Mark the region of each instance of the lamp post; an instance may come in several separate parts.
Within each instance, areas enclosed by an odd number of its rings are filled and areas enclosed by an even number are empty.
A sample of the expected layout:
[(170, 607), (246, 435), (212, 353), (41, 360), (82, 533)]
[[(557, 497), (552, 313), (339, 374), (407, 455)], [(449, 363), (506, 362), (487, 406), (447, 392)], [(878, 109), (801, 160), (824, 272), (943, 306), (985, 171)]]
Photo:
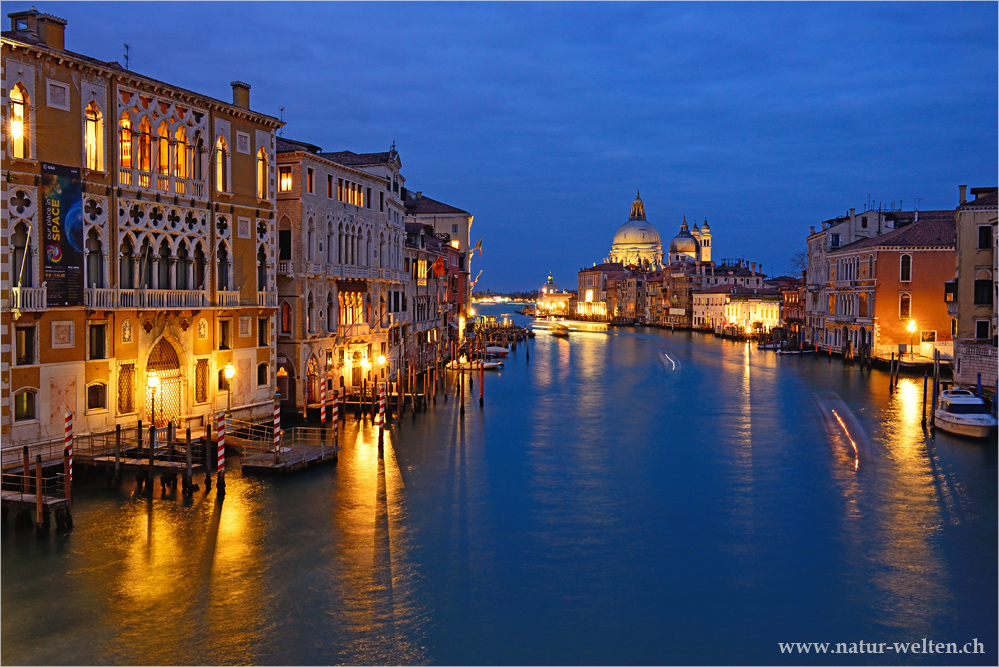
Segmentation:
[(148, 385), (152, 390), (152, 403), (151, 418), (154, 428), (156, 427), (155, 402), (157, 390), (160, 384), (160, 380), (154, 371), (148, 371), (147, 381)]
[(910, 320), (908, 324), (907, 328), (910, 333), (910, 359), (911, 361), (914, 357), (913, 343), (914, 337), (914, 332), (916, 328), (916, 323), (914, 320)]
[(227, 399), (227, 414), (231, 413), (231, 380), (234, 376), (234, 366), (229, 362), (224, 368), (224, 375), (226, 379)]

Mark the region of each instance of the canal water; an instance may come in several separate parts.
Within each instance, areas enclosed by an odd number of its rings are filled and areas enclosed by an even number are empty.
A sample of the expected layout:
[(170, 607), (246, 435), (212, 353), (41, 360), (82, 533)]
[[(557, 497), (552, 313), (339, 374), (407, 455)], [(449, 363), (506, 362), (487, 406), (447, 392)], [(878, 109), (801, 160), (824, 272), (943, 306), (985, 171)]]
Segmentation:
[[(231, 469), (224, 503), (201, 490), (192, 503), (174, 497), (134, 498), (134, 482), (112, 491), (94, 476), (77, 487), (74, 531), (42, 538), (7, 527), (1, 535), (3, 664), (319, 664), (352, 663), (519, 664), (767, 664), (860, 663), (997, 664), (997, 445), (927, 433), (921, 425), (922, 380), (904, 378), (891, 396), (886, 375), (807, 356), (785, 356), (705, 335), (646, 329), (592, 327), (562, 340), (540, 331), (527, 354), (521, 344), (501, 371), (486, 375), (484, 408), (479, 409), (477, 381), (461, 420), (454, 397), (390, 428), (381, 453), (373, 429), (347, 421), (339, 464), (276, 480), (245, 477)], [(981, 642), (984, 655), (782, 655), (778, 642), (922, 642)], [(815, 399), (842, 412), (850, 436), (824, 421)], [(481, 308), (486, 313), (512, 312), (508, 305)]]

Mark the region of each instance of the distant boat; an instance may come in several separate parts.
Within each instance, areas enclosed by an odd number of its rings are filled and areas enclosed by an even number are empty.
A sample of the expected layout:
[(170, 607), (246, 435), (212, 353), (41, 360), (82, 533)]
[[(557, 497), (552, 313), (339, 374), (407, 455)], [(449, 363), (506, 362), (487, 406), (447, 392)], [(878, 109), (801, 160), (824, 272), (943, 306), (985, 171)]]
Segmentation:
[(763, 342), (758, 344), (758, 349), (771, 350), (779, 350), (781, 343), (777, 341), (773, 341), (769, 342)]
[(550, 330), (553, 336), (562, 337), (568, 338), (569, 334), (569, 329), (566, 325), (559, 323), (555, 323), (551, 326)]
[[(446, 366), (450, 370), (455, 370), (478, 371), (480, 364), (476, 358), (471, 361), (460, 361), (453, 360)], [(495, 359), (487, 359), (482, 362), (482, 370), (497, 370), (503, 367), (503, 362)]]
[(507, 356), (509, 352), (508, 348), (500, 346), (493, 346), (491, 345), (486, 347), (486, 353), (490, 355), (495, 355), (503, 357)]
[(776, 354), (813, 354), (815, 349), (803, 349), (801, 350), (777, 350)]
[(982, 439), (989, 438), (995, 431), (998, 421), (990, 414), (984, 401), (969, 390), (959, 389), (943, 390), (940, 396), (940, 403), (934, 414), (936, 426), (945, 431), (958, 435)]

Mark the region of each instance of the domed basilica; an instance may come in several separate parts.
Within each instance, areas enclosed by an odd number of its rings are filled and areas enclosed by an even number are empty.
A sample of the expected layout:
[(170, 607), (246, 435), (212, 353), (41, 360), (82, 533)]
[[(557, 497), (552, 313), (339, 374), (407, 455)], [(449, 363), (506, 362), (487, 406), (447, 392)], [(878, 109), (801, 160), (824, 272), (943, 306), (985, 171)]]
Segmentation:
[[(629, 220), (620, 227), (615, 234), (609, 257), (604, 260), (608, 262), (618, 262), (626, 266), (636, 266), (646, 270), (662, 269), (664, 262), (663, 246), (658, 232), (654, 226), (646, 220), (644, 205), (638, 192), (633, 203)], [(684, 218), (677, 236), (670, 242), (666, 263), (690, 261), (710, 261), (711, 233), (706, 219), (701, 229), (695, 224), (690, 230)]]

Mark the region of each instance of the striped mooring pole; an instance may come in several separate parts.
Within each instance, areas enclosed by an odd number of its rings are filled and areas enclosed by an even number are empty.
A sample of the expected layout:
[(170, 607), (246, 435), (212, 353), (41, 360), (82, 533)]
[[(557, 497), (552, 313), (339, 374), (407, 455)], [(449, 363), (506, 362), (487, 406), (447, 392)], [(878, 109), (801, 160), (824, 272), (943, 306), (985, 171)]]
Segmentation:
[(326, 423), (326, 379), (321, 377), (320, 382), (321, 382), (320, 389), (320, 400), (321, 410), (320, 419), (321, 423)]
[(217, 421), (217, 457), (218, 465), (217, 484), (218, 494), (225, 494), (225, 440), (226, 420), (224, 412), (220, 412)]
[(336, 458), (339, 447), (338, 442), (339, 416), (338, 390), (334, 390), (333, 395), (332, 413), (333, 425), (333, 446), (334, 458)]
[(69, 481), (72, 481), (73, 473), (73, 414), (70, 410), (65, 413), (65, 433), (64, 448), (68, 455), (68, 475)]
[(379, 435), (378, 433), (379, 444), (382, 444), (384, 439), (385, 414), (386, 400), (386, 396), (385, 383), (383, 382), (379, 384), (379, 410), (378, 415)]
[(280, 403), (276, 401), (274, 406), (273, 421), (274, 445), (274, 451), (275, 463), (279, 463), (280, 447), (282, 439), (280, 416)]

